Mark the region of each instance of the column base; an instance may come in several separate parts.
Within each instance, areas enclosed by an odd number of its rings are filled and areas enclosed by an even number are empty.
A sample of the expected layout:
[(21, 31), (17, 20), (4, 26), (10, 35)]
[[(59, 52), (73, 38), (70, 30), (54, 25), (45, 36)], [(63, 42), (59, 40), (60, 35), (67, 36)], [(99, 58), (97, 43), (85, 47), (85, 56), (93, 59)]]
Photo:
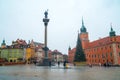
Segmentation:
[(39, 63), (36, 65), (41, 66), (51, 66), (51, 62), (48, 58), (44, 58), (42, 63)]

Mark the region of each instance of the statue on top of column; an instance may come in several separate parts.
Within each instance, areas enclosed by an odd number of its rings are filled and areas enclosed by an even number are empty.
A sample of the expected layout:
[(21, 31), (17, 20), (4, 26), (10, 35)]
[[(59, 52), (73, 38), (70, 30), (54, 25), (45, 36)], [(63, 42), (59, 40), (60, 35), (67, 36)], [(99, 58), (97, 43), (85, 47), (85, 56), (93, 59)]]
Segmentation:
[(45, 11), (44, 15), (45, 13), (45, 18), (49, 17), (48, 16), (48, 10), (46, 11)]

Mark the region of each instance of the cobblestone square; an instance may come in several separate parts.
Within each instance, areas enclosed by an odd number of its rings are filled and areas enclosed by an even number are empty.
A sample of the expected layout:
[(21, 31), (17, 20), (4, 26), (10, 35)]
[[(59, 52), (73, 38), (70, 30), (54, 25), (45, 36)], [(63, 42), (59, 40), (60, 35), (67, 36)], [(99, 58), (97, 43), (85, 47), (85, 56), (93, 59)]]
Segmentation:
[(70, 68), (66, 69), (64, 69), (62, 65), (60, 67), (56, 66), (48, 67), (37, 66), (31, 65), (18, 65), (16, 66), (0, 66), (0, 80), (120, 80), (120, 71), (119, 67), (111, 67), (107, 68), (103, 67), (91, 67), (93, 68), (86, 66), (77, 67), (71, 66)]

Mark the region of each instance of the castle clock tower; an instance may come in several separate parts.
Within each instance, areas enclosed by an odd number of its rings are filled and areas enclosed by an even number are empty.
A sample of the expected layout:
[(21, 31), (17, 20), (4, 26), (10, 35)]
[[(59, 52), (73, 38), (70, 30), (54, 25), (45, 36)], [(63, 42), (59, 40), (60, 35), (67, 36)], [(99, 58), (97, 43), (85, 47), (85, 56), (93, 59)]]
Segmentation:
[(80, 36), (82, 44), (83, 49), (86, 49), (84, 48), (88, 45), (89, 41), (88, 33), (86, 27), (85, 29), (83, 18), (82, 19), (82, 25), (80, 29), (81, 33), (80, 31)]

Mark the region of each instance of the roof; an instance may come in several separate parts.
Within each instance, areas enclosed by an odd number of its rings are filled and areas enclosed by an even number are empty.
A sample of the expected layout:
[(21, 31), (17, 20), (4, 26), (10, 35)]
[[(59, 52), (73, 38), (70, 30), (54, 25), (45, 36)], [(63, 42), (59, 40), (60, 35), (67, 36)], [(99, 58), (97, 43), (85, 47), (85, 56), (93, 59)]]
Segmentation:
[(37, 42), (33, 42), (35, 46), (36, 45), (43, 46), (45, 45), (42, 43)]
[(55, 51), (52, 51), (52, 55), (62, 55), (62, 53), (57, 50), (53, 50)]
[[(119, 42), (120, 44), (120, 36), (115, 36), (113, 37), (107, 37), (99, 39), (89, 43), (87, 47), (85, 48), (89, 48), (101, 46), (113, 43), (114, 42)], [(114, 39), (113, 40), (113, 38), (114, 38)]]
[(72, 49), (68, 52), (70, 53), (74, 53), (76, 51), (76, 47)]

